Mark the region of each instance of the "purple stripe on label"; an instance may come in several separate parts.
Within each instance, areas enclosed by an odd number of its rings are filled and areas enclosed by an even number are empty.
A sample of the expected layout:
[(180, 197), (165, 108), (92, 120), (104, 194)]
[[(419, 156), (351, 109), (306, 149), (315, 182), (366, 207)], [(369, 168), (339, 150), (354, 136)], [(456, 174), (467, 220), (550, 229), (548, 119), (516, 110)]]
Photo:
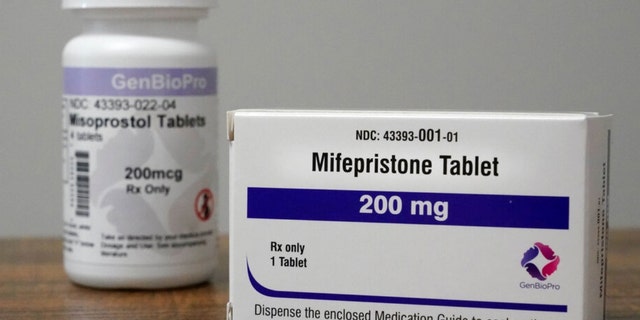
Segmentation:
[(124, 96), (192, 96), (213, 95), (217, 94), (217, 68), (81, 68), (69, 67), (64, 69), (64, 94), (79, 95)]
[(569, 197), (475, 194), (425, 193), (405, 192), (305, 189), (263, 188), (250, 187), (248, 190), (247, 217), (257, 219), (303, 220), (317, 221), (404, 224), (419, 224), (461, 226), (506, 228), (525, 228), (569, 230)]
[(460, 308), (475, 308), (492, 309), (553, 312), (564, 313), (568, 312), (568, 305), (543, 304), (523, 303), (489, 301), (456, 300), (448, 299), (427, 298), (384, 296), (347, 294), (310, 292), (284, 291), (270, 289), (264, 286), (256, 280), (251, 271), (247, 261), (247, 269), (249, 280), (255, 290), (265, 296), (276, 298), (341, 301), (368, 303), (378, 303), (431, 306), (436, 306)]

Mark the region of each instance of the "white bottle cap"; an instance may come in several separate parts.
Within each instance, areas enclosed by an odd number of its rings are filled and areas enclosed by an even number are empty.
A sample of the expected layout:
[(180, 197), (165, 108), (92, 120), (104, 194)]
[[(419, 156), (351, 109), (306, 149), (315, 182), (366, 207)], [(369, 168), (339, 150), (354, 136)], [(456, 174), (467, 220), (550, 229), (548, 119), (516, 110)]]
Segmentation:
[(204, 8), (202, 9), (213, 7), (216, 1), (214, 0), (62, 0), (62, 8), (67, 9), (81, 9), (104, 8)]

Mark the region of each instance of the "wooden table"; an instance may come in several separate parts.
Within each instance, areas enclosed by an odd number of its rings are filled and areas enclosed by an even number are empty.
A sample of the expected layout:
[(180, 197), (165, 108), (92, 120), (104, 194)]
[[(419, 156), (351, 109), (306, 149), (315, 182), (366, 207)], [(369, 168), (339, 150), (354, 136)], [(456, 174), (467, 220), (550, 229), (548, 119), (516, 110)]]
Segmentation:
[[(225, 308), (228, 297), (228, 241), (224, 237), (220, 242), (221, 263), (214, 279), (208, 284), (183, 289), (156, 291), (104, 290), (96, 290), (73, 285), (67, 279), (62, 267), (61, 239), (8, 239), (0, 240), (0, 319), (188, 319), (201, 319), (218, 320), (225, 319)], [(640, 319), (640, 230), (617, 230), (610, 233), (606, 319)]]

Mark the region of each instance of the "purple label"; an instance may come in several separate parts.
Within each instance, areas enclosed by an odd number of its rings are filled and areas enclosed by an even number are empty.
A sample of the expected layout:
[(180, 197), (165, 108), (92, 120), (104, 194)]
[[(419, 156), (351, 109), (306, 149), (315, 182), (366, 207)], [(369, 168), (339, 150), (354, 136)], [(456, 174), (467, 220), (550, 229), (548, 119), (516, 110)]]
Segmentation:
[(74, 95), (128, 96), (192, 96), (213, 95), (217, 94), (217, 68), (81, 68), (69, 67), (64, 69), (64, 93)]
[(569, 197), (473, 194), (426, 193), (408, 192), (387, 192), (340, 190), (263, 188), (249, 187), (248, 192), (248, 206), (247, 217), (257, 219), (307, 220), (320, 221), (404, 224), (420, 224), (479, 227), (551, 229), (562, 230), (569, 230)]
[[(249, 281), (254, 289), (263, 295), (268, 297), (294, 299), (319, 300), (340, 301), (395, 304), (414, 305), (437, 306), (460, 308), (476, 308), (493, 309), (554, 312), (564, 313), (568, 312), (568, 305), (541, 304), (510, 302), (488, 301), (459, 300), (430, 298), (409, 297), (395, 296), (383, 296), (352, 294), (329, 293), (315, 292), (289, 291), (276, 290), (265, 287), (254, 277), (247, 261), (247, 269)], [(454, 319), (452, 318), (438, 318), (441, 319)]]

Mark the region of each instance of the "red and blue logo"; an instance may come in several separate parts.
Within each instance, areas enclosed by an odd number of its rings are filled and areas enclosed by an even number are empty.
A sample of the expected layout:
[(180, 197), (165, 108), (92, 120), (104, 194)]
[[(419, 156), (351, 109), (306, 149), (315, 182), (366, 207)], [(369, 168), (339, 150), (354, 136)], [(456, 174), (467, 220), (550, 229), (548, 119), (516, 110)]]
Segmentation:
[(531, 276), (541, 281), (545, 281), (550, 276), (557, 270), (560, 261), (560, 257), (556, 255), (551, 247), (537, 241), (535, 244), (524, 253), (521, 264)]

